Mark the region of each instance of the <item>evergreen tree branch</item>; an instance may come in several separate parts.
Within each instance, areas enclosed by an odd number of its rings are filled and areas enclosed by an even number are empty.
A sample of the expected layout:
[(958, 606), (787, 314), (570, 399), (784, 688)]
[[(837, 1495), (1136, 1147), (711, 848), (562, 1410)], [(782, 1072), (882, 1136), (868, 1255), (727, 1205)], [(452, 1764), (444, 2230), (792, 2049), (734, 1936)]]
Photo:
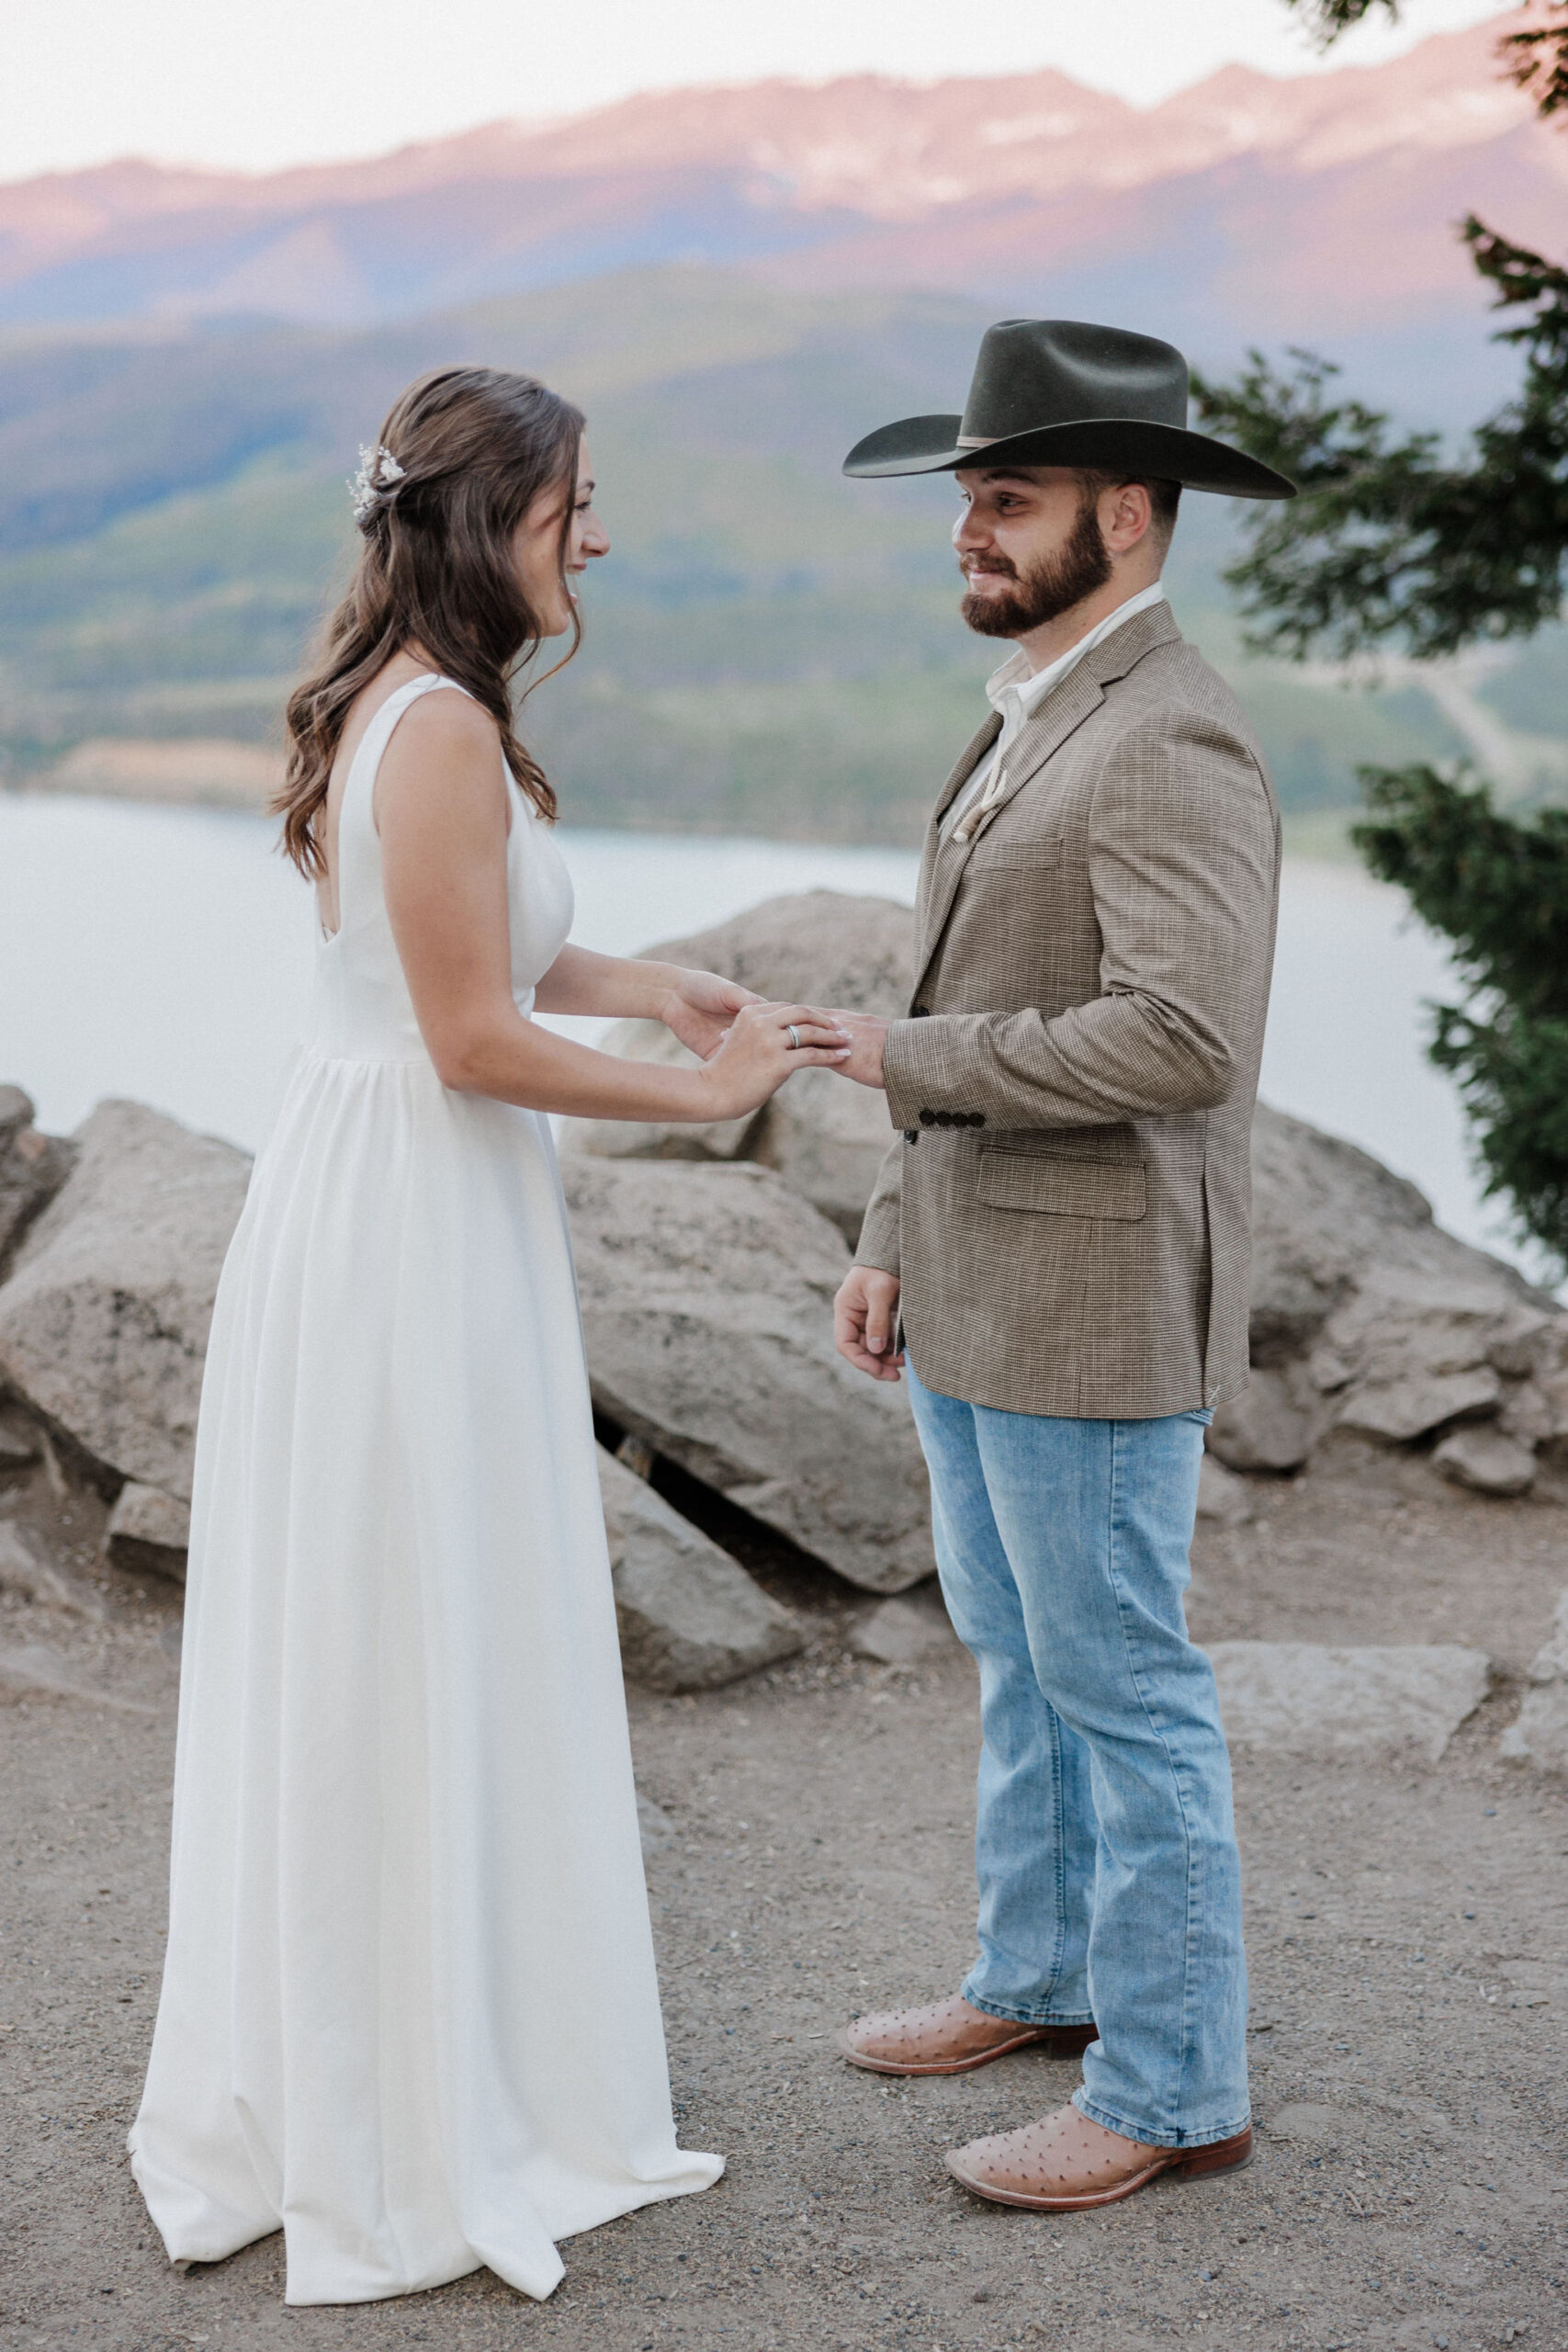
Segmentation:
[(1568, 808), (1546, 808), (1523, 823), (1496, 811), (1489, 786), (1462, 772), (1450, 779), (1424, 763), (1407, 769), (1363, 769), (1369, 816), (1353, 829), (1353, 839), (1376, 873), (1404, 887), (1422, 919), (1445, 934), (1472, 991), (1502, 995), (1534, 1017), (1568, 1019)]
[[(1399, 636), (1419, 655), (1445, 654), (1478, 639), (1527, 635), (1561, 611), (1568, 551), (1568, 271), (1469, 217), (1461, 231), (1497, 309), (1511, 315), (1496, 338), (1518, 346), (1524, 366), (1517, 396), (1475, 429), (1462, 458), (1447, 462), (1435, 435), (1396, 435), (1386, 414), (1331, 395), (1331, 363), (1299, 350), (1279, 374), (1256, 352), (1235, 385), (1197, 387), (1200, 411), (1218, 430), (1298, 480), (1298, 500), (1252, 518), (1249, 552), (1227, 573), (1255, 627), (1253, 643), (1299, 656), (1319, 642), (1345, 654)], [(1471, 1123), (1487, 1193), (1509, 1198), (1519, 1225), (1568, 1269), (1568, 809), (1546, 808), (1525, 824), (1498, 814), (1487, 786), (1423, 766), (1362, 772), (1370, 812), (1351, 835), (1372, 872), (1404, 888), (1419, 916), (1452, 945), (1462, 1001), (1433, 1006), (1429, 1057), (1455, 1080)], [(1533, 20), (1501, 40), (1498, 59), (1543, 119), (1568, 113), (1568, 0), (1540, 0)], [(1285, 0), (1326, 48), (1379, 0)]]
[(1381, 7), (1391, 20), (1398, 21), (1400, 0), (1286, 0), (1286, 5), (1305, 22), (1317, 46), (1325, 51), (1346, 31), (1360, 22), (1376, 8)]
[[(1538, 114), (1544, 119), (1568, 110), (1568, 0), (1539, 0), (1548, 20), (1512, 32), (1500, 39), (1496, 51), (1506, 76), (1534, 99)], [(1398, 22), (1402, 0), (1284, 0), (1288, 8), (1303, 22), (1317, 48), (1325, 51), (1343, 35), (1381, 8), (1391, 22)]]
[(1475, 430), (1464, 461), (1445, 463), (1435, 434), (1394, 435), (1388, 414), (1328, 394), (1337, 368), (1311, 352), (1292, 351), (1290, 373), (1277, 372), (1256, 350), (1235, 384), (1193, 383), (1200, 415), (1212, 428), (1297, 481), (1296, 501), (1256, 512), (1248, 520), (1249, 549), (1225, 574), (1239, 594), (1252, 647), (1300, 660), (1319, 645), (1340, 658), (1397, 639), (1421, 659), (1450, 653), (1469, 643), (1531, 634), (1561, 612), (1568, 552), (1568, 271), (1494, 232), (1472, 216), (1461, 227), (1478, 272), (1495, 288), (1495, 307), (1529, 313), (1499, 334), (1526, 356), (1520, 394)]
[(1534, 98), (1538, 115), (1544, 119), (1568, 109), (1568, 0), (1544, 0), (1553, 21), (1506, 34), (1498, 44), (1498, 52), (1507, 77)]
[(1371, 815), (1351, 835), (1373, 873), (1404, 888), (1419, 916), (1450, 943), (1465, 989), (1463, 1003), (1434, 1005), (1430, 1058), (1456, 1080), (1472, 1126), (1488, 1194), (1509, 1196), (1520, 1227), (1568, 1267), (1568, 810), (1548, 808), (1523, 825), (1496, 813), (1488, 789), (1420, 765), (1402, 770), (1362, 770)]

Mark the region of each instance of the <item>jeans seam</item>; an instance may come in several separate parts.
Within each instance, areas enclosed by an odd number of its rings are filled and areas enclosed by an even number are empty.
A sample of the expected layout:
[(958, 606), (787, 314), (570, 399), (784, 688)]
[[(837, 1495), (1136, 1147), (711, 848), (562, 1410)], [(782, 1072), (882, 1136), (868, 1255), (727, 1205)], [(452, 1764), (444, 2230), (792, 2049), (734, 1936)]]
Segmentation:
[(1190, 2065), (1193, 2039), (1192, 1996), (1192, 1956), (1194, 1935), (1193, 1837), (1185, 1781), (1166, 1736), (1151, 1710), (1127, 1628), (1123, 1584), (1118, 1566), (1119, 1508), (1119, 1475), (1123, 1424), (1118, 1419), (1111, 1424), (1111, 1486), (1108, 1535), (1108, 1568), (1129, 1676), (1148, 1728), (1158, 1743), (1175, 1788), (1182, 1827), (1185, 1860), (1185, 1887), (1180, 2042), (1171, 2099), (1171, 2113), (1180, 2114), (1183, 2086)]
[(1053, 1998), (1061, 1975), (1066, 1945), (1066, 1830), (1060, 1722), (1042, 1690), (1041, 1696), (1047, 1707), (1051, 1738), (1052, 1801), (1055, 1828), (1055, 1930), (1050, 1962), (1047, 2001)]

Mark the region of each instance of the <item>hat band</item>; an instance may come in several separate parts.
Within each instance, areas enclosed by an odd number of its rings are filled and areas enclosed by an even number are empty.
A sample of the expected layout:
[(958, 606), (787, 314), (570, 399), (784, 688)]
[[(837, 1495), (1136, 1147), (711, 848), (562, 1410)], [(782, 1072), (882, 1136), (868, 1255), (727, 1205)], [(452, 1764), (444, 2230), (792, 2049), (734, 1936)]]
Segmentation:
[(977, 436), (960, 434), (956, 437), (955, 446), (964, 448), (977, 449), (992, 445), (997, 438), (1005, 436)]

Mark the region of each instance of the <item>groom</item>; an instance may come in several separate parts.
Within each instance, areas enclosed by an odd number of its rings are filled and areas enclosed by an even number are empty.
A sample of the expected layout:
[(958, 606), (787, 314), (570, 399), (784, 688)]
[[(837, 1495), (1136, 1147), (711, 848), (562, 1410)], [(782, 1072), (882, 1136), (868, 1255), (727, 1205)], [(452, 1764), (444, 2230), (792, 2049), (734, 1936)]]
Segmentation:
[(891, 2075), (961, 2073), (1029, 2044), (1084, 2062), (1071, 2106), (949, 2154), (949, 2170), (980, 2197), (1049, 2211), (1114, 2201), (1164, 2171), (1218, 2172), (1249, 2157), (1245, 1967), (1228, 1763), (1209, 1661), (1188, 1639), (1182, 1608), (1205, 1424), (1247, 1378), (1249, 1135), (1270, 976), (1280, 854), (1278, 808), (1250, 728), (1229, 689), (1179, 634), (1159, 582), (1181, 489), (1281, 499), (1292, 486), (1257, 461), (1186, 429), (1187, 366), (1174, 347), (1138, 334), (1068, 322), (1020, 320), (985, 334), (964, 415), (905, 419), (862, 440), (843, 469), (858, 478), (953, 471), (963, 504), (954, 533), (969, 628), (1015, 645), (987, 687), (993, 710), (944, 785), (928, 831), (918, 894), (915, 994), (906, 1020), (855, 1018), (850, 1075), (885, 1090), (897, 1138), (887, 1155), (836, 1311), (838, 1347), (854, 1366), (891, 1381), (903, 1363), (931, 1481), (937, 1559), (951, 1620), (979, 1665), (982, 1736), (977, 1809), (980, 1958), (960, 1992), (925, 2006), (861, 2017), (838, 2041), (852, 2064)]

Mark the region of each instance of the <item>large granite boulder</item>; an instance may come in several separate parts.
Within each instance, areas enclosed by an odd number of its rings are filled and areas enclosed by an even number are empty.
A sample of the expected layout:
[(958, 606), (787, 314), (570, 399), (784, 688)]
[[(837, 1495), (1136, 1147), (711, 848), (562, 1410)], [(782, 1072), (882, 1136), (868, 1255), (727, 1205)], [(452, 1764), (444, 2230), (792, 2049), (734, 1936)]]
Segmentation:
[(1304, 1364), (1255, 1365), (1246, 1388), (1219, 1409), (1210, 1434), (1210, 1450), (1234, 1470), (1279, 1474), (1300, 1469), (1332, 1419), (1332, 1412), (1305, 1374)]
[(76, 1162), (62, 1189), (32, 1226), (0, 1295), (0, 1377), (73, 1445), (110, 1490), (129, 1478), (188, 1502), (202, 1370), (218, 1276), (245, 1194), (250, 1163), (242, 1153), (133, 1102), (108, 1102), (97, 1107), (78, 1133)]
[(770, 899), (705, 932), (668, 941), (641, 952), (660, 960), (717, 972), (762, 996), (891, 1015), (906, 1012), (913, 985), (913, 917), (911, 908), (886, 899), (819, 889)]
[(1487, 1695), (1491, 1662), (1480, 1650), (1453, 1645), (1332, 1648), (1312, 1644), (1229, 1641), (1210, 1647), (1226, 1739), (1234, 1748), (1315, 1760), (1393, 1757), (1410, 1751), (1432, 1765), (1439, 1760), (1452, 1735)]
[(847, 1080), (829, 1068), (817, 1067), (796, 1073), (773, 1098), (748, 1144), (747, 1156), (773, 1170), (836, 1225), (853, 1249), (885, 1156), (897, 1138), (891, 1125), (885, 1093)]
[(1287, 1362), (1306, 1352), (1334, 1309), (1353, 1294), (1369, 1270), (1380, 1265), (1426, 1271), (1436, 1253), (1463, 1250), (1435, 1227), (1430, 1205), (1415, 1185), (1394, 1175), (1369, 1153), (1260, 1103), (1255, 1114), (1252, 1140), (1253, 1224), (1251, 1318), (1251, 1352), (1256, 1364)]
[(795, 1615), (761, 1590), (743, 1568), (682, 1516), (635, 1473), (601, 1447), (598, 1458), (623, 1662), (627, 1677), (662, 1690), (676, 1691), (719, 1686), (802, 1649), (805, 1635)]
[(73, 1146), (64, 1139), (44, 1135), (34, 1124), (34, 1105), (20, 1087), (0, 1084), (0, 1279), (13, 1259), (30, 1225), (65, 1182), (75, 1156)]
[[(883, 1095), (818, 1067), (799, 1072), (761, 1112), (738, 1120), (705, 1125), (569, 1120), (562, 1124), (562, 1151), (614, 1159), (749, 1159), (773, 1169), (854, 1241), (883, 1158), (894, 1139)], [(911, 910), (889, 900), (820, 890), (769, 900), (704, 933), (658, 944), (644, 952), (658, 959), (719, 972), (770, 998), (897, 1016), (906, 1012), (913, 982), (913, 933)], [(604, 1038), (604, 1049), (629, 1058), (681, 1063), (695, 1061), (660, 1023), (628, 1020), (617, 1024)]]
[(1536, 1448), (1568, 1436), (1568, 1317), (1513, 1269), (1438, 1227), (1423, 1194), (1356, 1148), (1259, 1104), (1253, 1126), (1254, 1240), (1250, 1388), (1218, 1411), (1209, 1442), (1234, 1470), (1282, 1472), (1296, 1468), (1335, 1427), (1393, 1446), (1446, 1437), (1472, 1422), (1496, 1423), (1499, 1443), (1453, 1442), (1440, 1465), (1452, 1480), (1495, 1493), (1522, 1493), (1532, 1478)]
[[(728, 1161), (745, 1155), (750, 1139), (760, 1133), (771, 1105), (729, 1121), (655, 1123), (628, 1120), (561, 1118), (557, 1139), (562, 1155), (585, 1154), (608, 1159)], [(698, 1068), (698, 1057), (684, 1046), (662, 1023), (627, 1019), (615, 1023), (601, 1040), (602, 1049), (624, 1058), (672, 1067)]]
[(902, 1386), (871, 1382), (844, 1364), (832, 1345), (831, 1301), (850, 1261), (841, 1235), (774, 1173), (746, 1162), (701, 1166), (581, 1157), (563, 1160), (593, 1396), (603, 1413), (862, 1588), (897, 1591), (931, 1573), (932, 1556), (924, 1466)]

